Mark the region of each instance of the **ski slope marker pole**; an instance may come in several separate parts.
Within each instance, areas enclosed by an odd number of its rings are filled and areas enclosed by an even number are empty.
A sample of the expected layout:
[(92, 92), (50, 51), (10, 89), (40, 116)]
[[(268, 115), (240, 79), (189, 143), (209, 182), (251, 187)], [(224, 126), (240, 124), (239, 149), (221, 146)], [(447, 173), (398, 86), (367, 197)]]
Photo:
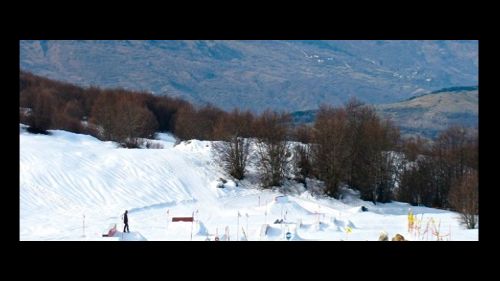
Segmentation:
[(239, 241), (239, 223), (240, 213), (238, 210), (237, 223), (237, 237), (236, 241)]
[(248, 228), (248, 217), (249, 219), (248, 213), (246, 213), (246, 217), (247, 227), (247, 233), (249, 231)]
[(194, 215), (194, 211), (193, 210), (192, 216), (192, 220), (191, 223), (192, 221), (191, 230), (191, 235), (190, 233), (191, 237), (191, 241), (192, 241), (193, 231)]

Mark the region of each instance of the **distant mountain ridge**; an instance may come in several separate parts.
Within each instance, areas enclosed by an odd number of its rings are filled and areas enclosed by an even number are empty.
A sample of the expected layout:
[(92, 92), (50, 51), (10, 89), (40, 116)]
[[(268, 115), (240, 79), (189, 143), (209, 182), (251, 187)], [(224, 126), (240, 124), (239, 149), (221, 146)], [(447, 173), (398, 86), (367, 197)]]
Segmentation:
[(418, 135), (433, 139), (442, 131), (452, 125), (459, 125), (470, 128), (477, 128), (479, 112), (478, 103), (478, 91), (476, 86), (474, 90), (467, 90), (447, 89), (401, 102), (382, 105), (378, 105), (377, 109), (381, 115), (394, 120), (400, 127), (403, 134), (410, 135)]
[(478, 90), (478, 86), (463, 86), (461, 87), (454, 87), (446, 88), (431, 92), (431, 94), (443, 92), (457, 92), (472, 91), (476, 91)]
[[(454, 124), (476, 129), (478, 125), (478, 86), (471, 86), (469, 87), (461, 87), (447, 88), (395, 103), (376, 105), (375, 107), (378, 113), (382, 116), (393, 120), (400, 128), (402, 134), (407, 136), (416, 135), (432, 139), (449, 126)], [(308, 110), (304, 111), (293, 112), (292, 116), (295, 123), (310, 123), (314, 122), (317, 110)]]
[(445, 88), (430, 92), (431, 93), (426, 93), (414, 96), (407, 99), (408, 100), (410, 100), (427, 95), (429, 95), (441, 93), (445, 92), (452, 93), (459, 93), (471, 91), (478, 91), (478, 86), (461, 86), (459, 87), (455, 87)]
[(419, 94), (431, 92), (442, 88), (463, 85), (476, 85), (478, 81), (478, 42), (459, 40), (453, 41), (439, 40), (435, 41), (353, 40), (254, 40), (242, 41), (220, 40), (145, 40), (141, 41), (127, 40), (110, 41), (102, 40), (20, 40), (20, 69), (51, 78), (85, 86), (94, 85), (105, 87), (121, 87), (181, 97), (198, 104), (211, 103), (228, 110), (238, 107), (258, 112), (268, 108), (278, 110), (297, 111), (317, 108), (322, 103), (339, 105), (354, 96), (368, 103), (379, 104), (397, 102)]

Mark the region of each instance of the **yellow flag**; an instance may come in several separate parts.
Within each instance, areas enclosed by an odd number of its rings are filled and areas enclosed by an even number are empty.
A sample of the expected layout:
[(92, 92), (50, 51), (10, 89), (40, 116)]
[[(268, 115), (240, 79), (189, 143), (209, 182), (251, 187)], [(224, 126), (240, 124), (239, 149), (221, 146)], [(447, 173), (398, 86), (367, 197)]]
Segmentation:
[(352, 231), (351, 227), (346, 227), (346, 231), (347, 233), (351, 233)]

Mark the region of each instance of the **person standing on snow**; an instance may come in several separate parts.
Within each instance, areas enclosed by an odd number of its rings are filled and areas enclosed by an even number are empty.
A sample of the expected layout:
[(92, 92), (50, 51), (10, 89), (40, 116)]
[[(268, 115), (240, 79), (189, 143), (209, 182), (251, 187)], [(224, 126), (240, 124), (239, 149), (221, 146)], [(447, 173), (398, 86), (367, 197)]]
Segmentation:
[(129, 234), (130, 230), (129, 232), (128, 219), (128, 210), (126, 210), (122, 217), (123, 217), (124, 227), (123, 233), (124, 232), (128, 232)]

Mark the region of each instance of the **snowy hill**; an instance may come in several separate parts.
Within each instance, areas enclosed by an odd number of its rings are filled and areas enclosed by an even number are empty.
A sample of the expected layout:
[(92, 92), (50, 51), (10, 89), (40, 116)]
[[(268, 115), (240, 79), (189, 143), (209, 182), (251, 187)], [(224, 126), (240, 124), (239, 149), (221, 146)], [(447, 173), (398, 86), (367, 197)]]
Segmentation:
[[(220, 178), (226, 178), (211, 155), (210, 142), (193, 140), (175, 145), (175, 138), (166, 134), (160, 134), (157, 142), (163, 145), (164, 149), (124, 149), (111, 142), (102, 142), (90, 136), (56, 130), (50, 135), (35, 135), (27, 133), (24, 125), (20, 125), (20, 240), (204, 240), (209, 239), (213, 241), (216, 235), (221, 240), (285, 240), (286, 231), (292, 234), (290, 240), (377, 240), (381, 231), (386, 231), (391, 237), (400, 232), (409, 240), (437, 240), (430, 231), (419, 235), (407, 233), (407, 216), (409, 204), (398, 202), (374, 205), (360, 200), (355, 193), (346, 193), (341, 201), (327, 198), (315, 198), (308, 192), (276, 198), (283, 194), (277, 191), (261, 190), (250, 179), (236, 183), (230, 180), (225, 184), (225, 188), (217, 188)], [(467, 230), (459, 224), (456, 213), (423, 207), (413, 207), (413, 211), (422, 222), (422, 230), (431, 225), (439, 226), (442, 235), (451, 234), (451, 240), (478, 240), (478, 230)], [(129, 222), (131, 233), (123, 234), (120, 216), (127, 208), (129, 212)], [(112, 237), (101, 237), (111, 223), (117, 223), (118, 232)], [(191, 217), (194, 213), (194, 222), (172, 222), (172, 217)], [(368, 207), (368, 212), (361, 212), (361, 206)], [(273, 223), (282, 218), (284, 223)], [(449, 240), (450, 236), (443, 236), (443, 240)], [(293, 189), (293, 183), (286, 188)]]

